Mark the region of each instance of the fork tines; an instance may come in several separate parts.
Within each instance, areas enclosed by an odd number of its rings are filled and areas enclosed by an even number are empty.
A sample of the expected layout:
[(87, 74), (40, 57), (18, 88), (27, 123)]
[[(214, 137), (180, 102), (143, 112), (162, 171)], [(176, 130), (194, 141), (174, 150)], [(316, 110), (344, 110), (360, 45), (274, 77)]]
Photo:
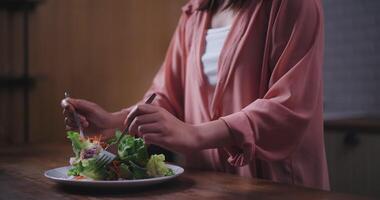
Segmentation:
[(95, 163), (98, 168), (103, 167), (111, 162), (112, 162), (112, 161), (115, 157), (116, 156), (107, 152), (106, 154), (106, 151), (102, 151), (98, 156), (98, 158), (97, 158)]

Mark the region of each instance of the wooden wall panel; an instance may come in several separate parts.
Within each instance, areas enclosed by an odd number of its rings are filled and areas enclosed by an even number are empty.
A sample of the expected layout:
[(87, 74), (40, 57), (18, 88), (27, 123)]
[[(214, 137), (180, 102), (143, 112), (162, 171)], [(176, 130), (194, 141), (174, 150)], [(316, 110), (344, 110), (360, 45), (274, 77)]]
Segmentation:
[(187, 2), (185, 0), (68, 0), (44, 0), (30, 16), (30, 65), (32, 76), (38, 77), (35, 89), (31, 91), (30, 110), (31, 118), (30, 122), (31, 142), (56, 141), (65, 141), (65, 134), (61, 109), (59, 105), (65, 90), (69, 90), (73, 97), (83, 98), (95, 101), (110, 111), (115, 111), (121, 108), (131, 105), (140, 99), (150, 84), (164, 57), (169, 42), (179, 17), (181, 6)]
[[(0, 77), (8, 76), (15, 77), (22, 75), (23, 63), (22, 35), (23, 29), (22, 23), (23, 19), (19, 12), (7, 12), (4, 10), (0, 10)], [(11, 90), (0, 87), (0, 143), (15, 144), (21, 143), (24, 141), (23, 132), (23, 103), (22, 99), (23, 95), (22, 90)]]

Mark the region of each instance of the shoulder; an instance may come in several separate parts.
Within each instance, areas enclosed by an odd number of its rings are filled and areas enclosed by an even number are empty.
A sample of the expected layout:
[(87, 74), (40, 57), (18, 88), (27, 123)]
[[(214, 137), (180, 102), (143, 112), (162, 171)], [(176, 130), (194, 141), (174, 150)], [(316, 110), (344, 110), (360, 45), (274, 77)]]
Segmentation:
[(279, 12), (283, 12), (289, 14), (297, 16), (312, 16), (318, 14), (321, 10), (321, 0), (282, 0), (278, 3), (280, 3), (279, 8)]
[(321, 0), (273, 0), (273, 3), (277, 3), (278, 8), (277, 12), (273, 13), (274, 17), (274, 21), (272, 27), (272, 42), (282, 51), (288, 45), (289, 47), (289, 42), (293, 42), (294, 48), (298, 45), (298, 49), (307, 49), (316, 42), (319, 42), (323, 40), (323, 22), (324, 24), (322, 7)]
[(278, 9), (275, 15), (275, 26), (283, 30), (286, 29), (291, 29), (287, 31), (292, 31), (293, 27), (311, 28), (323, 22), (323, 12), (322, 7), (321, 0), (281, 0), (277, 1), (277, 0), (272, 1), (277, 3)]

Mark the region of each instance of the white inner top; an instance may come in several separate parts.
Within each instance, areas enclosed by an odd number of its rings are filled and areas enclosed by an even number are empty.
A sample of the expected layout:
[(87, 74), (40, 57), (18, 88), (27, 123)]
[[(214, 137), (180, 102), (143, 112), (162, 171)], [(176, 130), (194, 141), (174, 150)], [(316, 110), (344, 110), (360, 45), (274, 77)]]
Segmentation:
[(215, 86), (217, 82), (218, 63), (220, 55), (222, 49), (228, 34), (230, 30), (231, 26), (227, 26), (225, 27), (209, 29), (208, 29), (205, 40), (206, 40), (205, 51), (201, 58), (201, 59), (203, 66), (203, 71), (207, 78), (209, 83), (211, 86)]

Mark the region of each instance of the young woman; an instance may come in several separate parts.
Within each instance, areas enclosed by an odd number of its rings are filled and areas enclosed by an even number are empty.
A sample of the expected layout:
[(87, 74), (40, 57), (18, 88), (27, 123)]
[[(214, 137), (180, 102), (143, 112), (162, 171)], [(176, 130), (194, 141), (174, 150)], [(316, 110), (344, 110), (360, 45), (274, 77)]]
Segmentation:
[(78, 99), (66, 99), (62, 101), (67, 129), (76, 129), (71, 112), (76, 109), (81, 115), (81, 122), (87, 132), (100, 132), (118, 128), (122, 129), (131, 122), (129, 133), (143, 138), (148, 143), (155, 144), (173, 151), (181, 153), (186, 157), (187, 166), (233, 173), (242, 176), (263, 178), (278, 182), (296, 184), (329, 190), (329, 185), (323, 138), (322, 98), (323, 18), (322, 8), (320, 0), (191, 0), (184, 8), (163, 64), (146, 95), (154, 93), (158, 95), (152, 105), (142, 104), (113, 113), (109, 113), (94, 103)]

